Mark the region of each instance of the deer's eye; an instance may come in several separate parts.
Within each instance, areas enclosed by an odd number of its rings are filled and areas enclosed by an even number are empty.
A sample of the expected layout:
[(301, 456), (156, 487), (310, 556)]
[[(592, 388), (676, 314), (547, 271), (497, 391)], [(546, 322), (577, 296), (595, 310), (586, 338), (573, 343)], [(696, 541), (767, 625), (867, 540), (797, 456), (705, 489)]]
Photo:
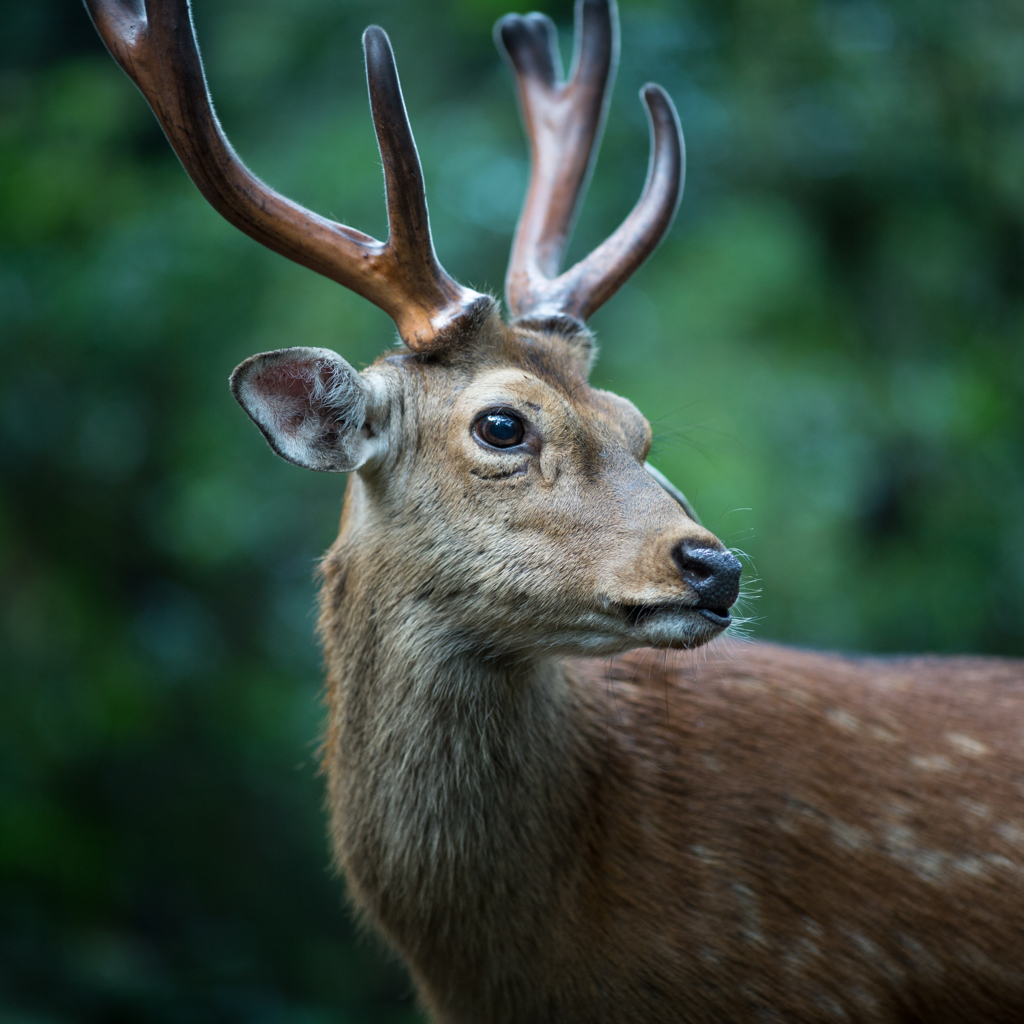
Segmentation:
[(479, 440), (491, 447), (498, 448), (511, 448), (521, 443), (525, 435), (525, 428), (518, 416), (508, 411), (500, 410), (484, 413), (473, 423), (473, 431)]

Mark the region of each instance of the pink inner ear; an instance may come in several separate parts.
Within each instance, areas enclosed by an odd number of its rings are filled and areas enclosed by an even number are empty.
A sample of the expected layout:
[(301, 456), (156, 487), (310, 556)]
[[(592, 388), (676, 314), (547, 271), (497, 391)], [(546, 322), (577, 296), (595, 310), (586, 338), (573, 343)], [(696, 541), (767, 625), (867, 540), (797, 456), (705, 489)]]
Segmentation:
[(274, 363), (261, 369), (253, 378), (252, 387), (280, 432), (295, 437), (309, 420), (320, 421), (323, 417), (322, 403), (319, 399), (324, 389), (319, 376), (326, 369), (331, 370), (330, 364), (322, 360), (309, 360), (291, 359)]
[(289, 361), (274, 364), (260, 371), (254, 388), (268, 400), (278, 399), (298, 401), (305, 405), (310, 403), (311, 394), (314, 390), (320, 365), (307, 362)]

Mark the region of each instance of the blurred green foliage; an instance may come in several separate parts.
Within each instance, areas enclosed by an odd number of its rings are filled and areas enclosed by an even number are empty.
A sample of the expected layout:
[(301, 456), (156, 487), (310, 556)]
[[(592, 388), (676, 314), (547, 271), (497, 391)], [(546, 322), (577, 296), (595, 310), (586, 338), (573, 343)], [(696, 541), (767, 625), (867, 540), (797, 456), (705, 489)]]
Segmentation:
[[(81, 6), (64, 0), (4, 1), (0, 44), (0, 472), (0, 1022), (338, 1022), (418, 1020), (405, 975), (342, 913), (342, 886), (329, 872), (316, 769), (319, 669), (312, 633), (313, 566), (335, 529), (344, 483), (276, 461), (228, 394), (227, 373), (249, 353), (295, 343), (334, 347), (358, 365), (394, 341), (390, 322), (370, 304), (262, 249), (220, 220), (185, 178), (142, 99), (103, 50)], [(678, 102), (691, 162), (682, 214), (659, 254), (593, 320), (604, 349), (594, 380), (632, 398), (656, 424), (655, 462), (691, 495), (711, 528), (752, 555), (763, 592), (749, 607), (754, 635), (846, 649), (1024, 652), (1024, 7), (1007, 0), (623, 0), (623, 61), (602, 156), (571, 254), (580, 256), (612, 229), (638, 195), (646, 168), (646, 127), (636, 91), (649, 78), (663, 83)], [(449, 272), (476, 287), (499, 290), (527, 170), (511, 85), (489, 39), (508, 0), (197, 0), (195, 14), (217, 109), (235, 145), (258, 174), (299, 202), (381, 236), (385, 225), (380, 172), (365, 95), (358, 34), (373, 20), (391, 33), (424, 163), (437, 248)], [(549, 6), (570, 42), (570, 4)]]

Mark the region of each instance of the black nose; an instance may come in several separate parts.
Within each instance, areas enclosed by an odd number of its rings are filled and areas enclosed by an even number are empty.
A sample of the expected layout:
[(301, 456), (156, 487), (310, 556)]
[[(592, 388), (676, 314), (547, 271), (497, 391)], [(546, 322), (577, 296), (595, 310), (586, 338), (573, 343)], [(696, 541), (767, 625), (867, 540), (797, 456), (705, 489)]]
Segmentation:
[(698, 597), (697, 607), (723, 613), (735, 602), (738, 596), (742, 566), (738, 559), (728, 552), (692, 546), (684, 541), (673, 551), (673, 557), (683, 577)]

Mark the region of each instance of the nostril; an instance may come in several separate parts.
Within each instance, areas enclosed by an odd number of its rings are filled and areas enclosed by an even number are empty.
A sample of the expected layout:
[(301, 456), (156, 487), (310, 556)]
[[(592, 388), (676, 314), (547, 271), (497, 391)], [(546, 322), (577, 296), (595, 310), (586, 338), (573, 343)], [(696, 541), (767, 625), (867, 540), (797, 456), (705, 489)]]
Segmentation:
[(712, 553), (704, 550), (690, 551), (684, 549), (675, 559), (683, 575), (688, 581), (693, 580), (698, 582), (706, 580), (714, 575), (714, 568), (702, 556)]
[(729, 552), (691, 546), (684, 541), (673, 552), (673, 558), (683, 578), (693, 590), (698, 598), (697, 607), (720, 611), (728, 609), (738, 598), (742, 564)]

